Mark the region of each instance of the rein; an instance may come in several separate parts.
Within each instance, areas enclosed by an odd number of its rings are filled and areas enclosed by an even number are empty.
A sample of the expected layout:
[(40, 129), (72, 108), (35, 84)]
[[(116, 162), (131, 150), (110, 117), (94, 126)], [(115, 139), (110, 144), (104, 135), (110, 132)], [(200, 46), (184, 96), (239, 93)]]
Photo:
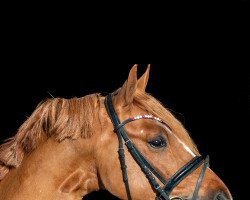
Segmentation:
[[(142, 115), (126, 119), (126, 120), (121, 123), (116, 113), (112, 103), (112, 94), (108, 94), (105, 99), (105, 107), (114, 127), (114, 131), (118, 138), (119, 147), (118, 148), (118, 153), (122, 172), (123, 180), (126, 190), (128, 200), (132, 200), (131, 193), (129, 187), (127, 172), (127, 167), (125, 161), (125, 156), (124, 152), (123, 143), (127, 146), (128, 150), (147, 178), (154, 191), (156, 194), (156, 200), (170, 200), (170, 194), (173, 189), (184, 179), (196, 169), (203, 164), (203, 166), (199, 176), (193, 193), (192, 200), (198, 199), (198, 193), (206, 170), (209, 165), (209, 159), (208, 155), (205, 160), (200, 156), (196, 156), (187, 163), (182, 167), (167, 181), (159, 172), (157, 172), (154, 168), (146, 159), (136, 147), (129, 138), (123, 126), (133, 121), (143, 119), (147, 119), (156, 120), (162, 123), (165, 123), (158, 118), (151, 115)], [(159, 185), (154, 176), (155, 175), (159, 179), (164, 186), (162, 187)], [(182, 198), (176, 197), (172, 199), (180, 199)]]

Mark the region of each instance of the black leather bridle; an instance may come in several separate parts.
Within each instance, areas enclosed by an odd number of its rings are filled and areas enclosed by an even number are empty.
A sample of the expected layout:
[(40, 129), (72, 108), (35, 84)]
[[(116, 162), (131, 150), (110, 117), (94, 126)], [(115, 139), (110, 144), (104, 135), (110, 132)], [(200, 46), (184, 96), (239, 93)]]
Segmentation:
[[(203, 164), (201, 171), (196, 184), (192, 198), (192, 200), (198, 199), (198, 194), (202, 180), (204, 176), (206, 169), (209, 165), (209, 157), (207, 156), (205, 160), (200, 156), (196, 156), (192, 159), (186, 164), (177, 171), (169, 180), (165, 180), (163, 176), (158, 172), (154, 168), (144, 157), (141, 153), (132, 142), (129, 138), (123, 127), (127, 123), (140, 119), (149, 119), (161, 121), (159, 118), (154, 117), (150, 115), (144, 115), (142, 116), (129, 118), (121, 123), (116, 113), (112, 103), (112, 94), (108, 94), (105, 99), (105, 104), (107, 112), (114, 126), (114, 131), (117, 135), (119, 144), (119, 148), (118, 153), (122, 172), (123, 180), (126, 190), (128, 200), (132, 200), (132, 199), (129, 187), (127, 172), (125, 161), (125, 157), (123, 145), (123, 140), (128, 149), (130, 153), (141, 169), (146, 176), (153, 189), (156, 194), (156, 200), (170, 200), (170, 194), (173, 189), (184, 179), (196, 169)], [(162, 188), (154, 178), (157, 177), (161, 181), (164, 186)], [(171, 199), (183, 199), (180, 197), (175, 197)]]

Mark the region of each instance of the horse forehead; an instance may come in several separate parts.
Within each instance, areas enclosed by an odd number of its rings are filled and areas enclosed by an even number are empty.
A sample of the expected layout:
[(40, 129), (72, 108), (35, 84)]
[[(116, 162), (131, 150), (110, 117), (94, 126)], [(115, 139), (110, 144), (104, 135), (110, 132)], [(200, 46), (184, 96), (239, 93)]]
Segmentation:
[(162, 132), (162, 128), (163, 127), (159, 126), (158, 122), (148, 119), (142, 119), (134, 121), (133, 121), (125, 125), (125, 130), (126, 130), (129, 137), (136, 138), (140, 138), (144, 140), (148, 140), (147, 139), (155, 136)]

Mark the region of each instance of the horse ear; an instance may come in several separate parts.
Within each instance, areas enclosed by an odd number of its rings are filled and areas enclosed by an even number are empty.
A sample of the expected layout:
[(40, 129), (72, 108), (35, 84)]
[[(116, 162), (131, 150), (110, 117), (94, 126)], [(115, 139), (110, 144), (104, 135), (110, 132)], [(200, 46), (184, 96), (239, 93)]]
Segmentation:
[(137, 89), (141, 90), (141, 91), (145, 92), (145, 91), (147, 84), (149, 76), (150, 66), (150, 65), (149, 63), (145, 72), (139, 79), (137, 85)]
[(123, 85), (118, 91), (117, 95), (115, 97), (115, 101), (123, 102), (121, 103), (126, 106), (131, 104), (133, 100), (134, 94), (137, 88), (137, 65), (135, 64), (131, 69), (129, 73), (128, 78)]

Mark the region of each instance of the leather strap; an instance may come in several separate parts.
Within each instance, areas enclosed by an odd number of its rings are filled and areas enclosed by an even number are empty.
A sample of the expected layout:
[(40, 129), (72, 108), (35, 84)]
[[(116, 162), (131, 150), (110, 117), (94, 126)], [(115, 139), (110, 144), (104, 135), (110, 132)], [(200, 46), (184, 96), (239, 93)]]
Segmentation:
[(164, 187), (164, 190), (169, 194), (170, 194), (174, 187), (179, 184), (179, 183), (196, 169), (203, 163), (203, 160), (201, 156), (196, 156), (185, 165), (181, 168), (169, 179), (167, 183)]
[(209, 168), (209, 156), (207, 155), (204, 161), (204, 163), (198, 179), (196, 185), (193, 195), (192, 200), (197, 200), (198, 198), (198, 194), (201, 184), (202, 181), (205, 174), (205, 172), (207, 168), (208, 166)]
[[(152, 187), (158, 195), (163, 196), (166, 200), (170, 199), (168, 197), (157, 182), (156, 181), (150, 170), (144, 162), (140, 155), (141, 155), (137, 149), (134, 145), (130, 140), (127, 135), (118, 118), (112, 104), (112, 94), (110, 94), (106, 97), (105, 101), (105, 105), (108, 113), (114, 126), (114, 130), (116, 130), (117, 135), (121, 135), (129, 151), (146, 176), (150, 183)], [(127, 194), (131, 196), (130, 194), (128, 182), (127, 177), (126, 167), (122, 166), (125, 164), (125, 159), (124, 162), (120, 160), (121, 167), (123, 171), (123, 180), (127, 180), (123, 183), (125, 183)], [(127, 123), (123, 123), (123, 125), (125, 124)], [(120, 149), (120, 145), (119, 143), (119, 147)]]
[[(123, 183), (124, 182), (127, 195), (128, 200), (132, 200), (130, 191), (129, 186), (127, 172), (125, 160), (125, 156), (124, 151), (122, 138), (121, 134), (118, 132), (116, 132), (116, 133), (118, 137), (119, 146), (118, 149), (119, 159), (122, 172), (123, 179)], [(105, 104), (107, 112), (115, 128), (116, 127), (120, 124), (120, 122), (116, 114), (114, 109), (111, 108), (113, 108), (112, 103), (112, 97), (110, 93), (106, 98), (105, 100)]]

